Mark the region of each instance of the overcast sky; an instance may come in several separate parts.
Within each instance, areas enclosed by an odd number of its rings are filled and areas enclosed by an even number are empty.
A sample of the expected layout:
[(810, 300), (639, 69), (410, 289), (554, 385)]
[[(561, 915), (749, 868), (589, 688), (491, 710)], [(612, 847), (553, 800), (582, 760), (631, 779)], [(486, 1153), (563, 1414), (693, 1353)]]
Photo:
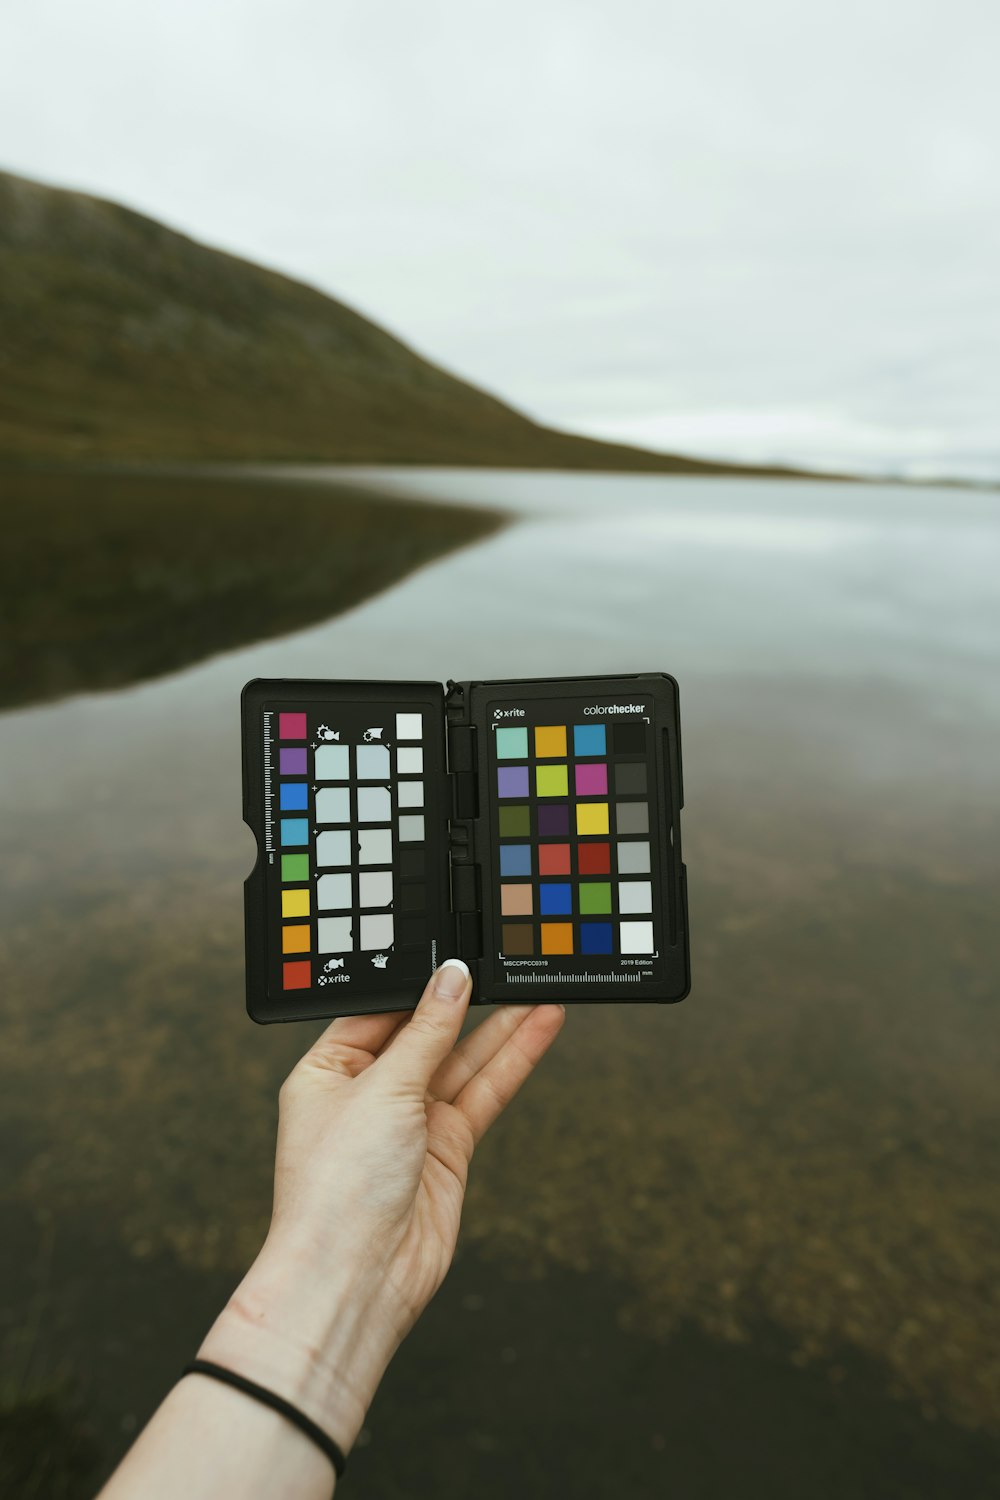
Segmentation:
[(995, 0), (437, 0), (182, 0), (151, 6), (129, 0), (8, 0), (0, 9), (0, 162), (13, 171), (118, 199), (204, 240), (299, 275), (346, 300), (443, 364), (554, 424), (701, 453), (902, 470), (1000, 475), (1000, 7)]

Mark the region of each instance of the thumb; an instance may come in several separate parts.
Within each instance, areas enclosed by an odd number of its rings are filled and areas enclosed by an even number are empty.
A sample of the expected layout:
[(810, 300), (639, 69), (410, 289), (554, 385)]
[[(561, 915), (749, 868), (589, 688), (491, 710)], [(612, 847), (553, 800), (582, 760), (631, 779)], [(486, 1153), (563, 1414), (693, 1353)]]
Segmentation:
[(374, 1066), (386, 1078), (413, 1088), (423, 1096), (436, 1069), (454, 1047), (467, 1011), (471, 990), (471, 975), (463, 960), (453, 958), (445, 961), (431, 977), (411, 1018), (395, 1035)]

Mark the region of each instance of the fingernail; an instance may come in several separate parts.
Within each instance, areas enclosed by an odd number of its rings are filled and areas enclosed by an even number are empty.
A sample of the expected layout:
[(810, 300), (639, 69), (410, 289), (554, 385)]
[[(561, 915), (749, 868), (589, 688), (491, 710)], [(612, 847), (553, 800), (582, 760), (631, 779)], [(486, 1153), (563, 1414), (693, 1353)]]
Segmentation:
[(464, 994), (470, 977), (470, 969), (461, 959), (449, 958), (440, 965), (436, 973), (434, 991), (437, 996), (448, 999), (460, 999)]

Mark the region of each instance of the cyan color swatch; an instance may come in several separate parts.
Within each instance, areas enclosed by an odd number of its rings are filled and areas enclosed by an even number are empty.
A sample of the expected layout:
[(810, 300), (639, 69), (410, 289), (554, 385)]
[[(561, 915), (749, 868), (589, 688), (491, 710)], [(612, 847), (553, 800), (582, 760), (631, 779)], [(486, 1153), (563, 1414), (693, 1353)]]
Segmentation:
[(605, 726), (601, 724), (593, 725), (574, 725), (574, 752), (577, 757), (597, 757), (606, 755), (606, 737)]
[(281, 818), (280, 823), (280, 839), (283, 847), (308, 845), (309, 837), (309, 824), (307, 819), (289, 818)]
[(497, 728), (496, 733), (496, 751), (498, 759), (526, 759), (528, 752), (528, 737), (527, 728)]

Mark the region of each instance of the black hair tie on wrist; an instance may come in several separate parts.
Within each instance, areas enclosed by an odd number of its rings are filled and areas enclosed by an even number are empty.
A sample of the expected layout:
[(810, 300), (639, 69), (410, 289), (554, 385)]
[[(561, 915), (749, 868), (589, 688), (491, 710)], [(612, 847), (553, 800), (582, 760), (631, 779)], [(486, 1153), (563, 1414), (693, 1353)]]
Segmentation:
[(197, 1359), (187, 1365), (182, 1372), (183, 1376), (194, 1373), (206, 1375), (243, 1392), (279, 1413), (296, 1426), (320, 1448), (332, 1464), (338, 1479), (342, 1477), (346, 1468), (346, 1459), (339, 1445), (309, 1417), (284, 1398), (265, 1388), (226, 1368), (205, 1360)]

